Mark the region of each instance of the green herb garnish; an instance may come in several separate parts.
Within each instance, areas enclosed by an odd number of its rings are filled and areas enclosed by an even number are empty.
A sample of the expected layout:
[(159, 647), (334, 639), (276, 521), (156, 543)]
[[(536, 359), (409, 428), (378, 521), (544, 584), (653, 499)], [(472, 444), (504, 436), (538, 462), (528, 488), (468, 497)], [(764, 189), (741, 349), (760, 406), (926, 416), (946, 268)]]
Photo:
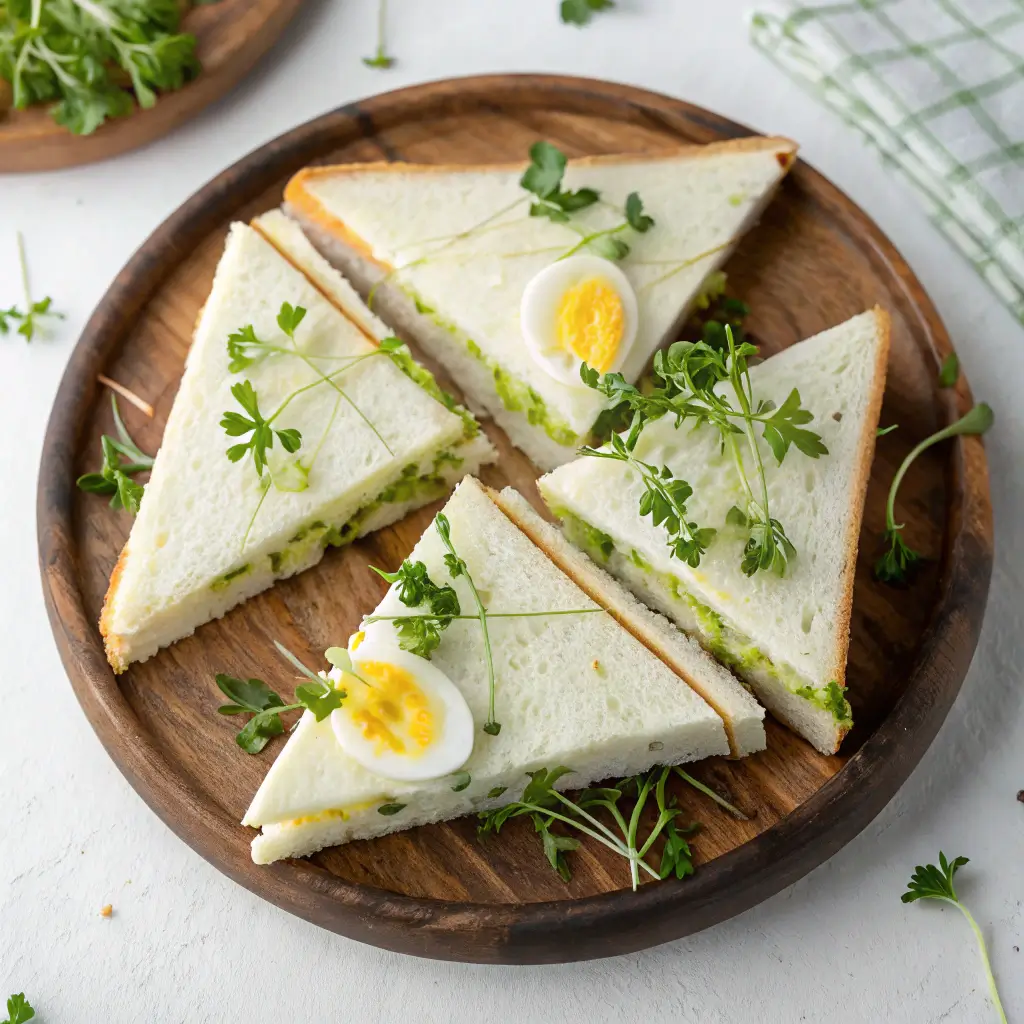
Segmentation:
[(938, 380), (940, 388), (952, 388), (958, 381), (960, 368), (958, 356), (955, 352), (951, 352), (944, 360), (941, 366)]
[(287, 452), (294, 453), (300, 449), (302, 440), (301, 433), (295, 428), (275, 429), (270, 426), (284, 408), (284, 403), (267, 419), (260, 413), (258, 396), (250, 381), (245, 380), (232, 386), (231, 393), (247, 415), (232, 411), (225, 412), (220, 424), (229, 437), (240, 437), (250, 434), (249, 441), (231, 446), (226, 453), (230, 461), (238, 462), (251, 453), (256, 473), (261, 479), (267, 464), (267, 451), (273, 447), (275, 436)]
[(614, 0), (563, 0), (560, 4), (560, 15), (562, 23), (583, 26), (589, 23), (594, 13), (614, 8)]
[(933, 899), (953, 905), (962, 913), (974, 932), (985, 968), (992, 1000), (1000, 1016), (1001, 1024), (1006, 1024), (1007, 1019), (1001, 1003), (983, 934), (973, 916), (957, 895), (954, 885), (954, 877), (959, 868), (969, 863), (969, 858), (957, 857), (950, 863), (940, 851), (939, 865), (917, 866), (908, 885), (908, 891), (901, 896), (902, 903), (910, 903), (923, 899)]
[(388, 582), (399, 585), (398, 595), (401, 602), (410, 607), (428, 606), (429, 614), (417, 616), (402, 616), (394, 618), (401, 648), (429, 660), (431, 654), (440, 644), (441, 634), (461, 612), (458, 596), (450, 585), (439, 586), (432, 581), (423, 562), (410, 563), (407, 559), (395, 573), (389, 573), (373, 566), (369, 567)]
[[(128, 432), (120, 415), (116, 397), (112, 394), (111, 401), (114, 422), (118, 438), (101, 435), (102, 465), (98, 472), (87, 473), (77, 479), (77, 487), (85, 492), (111, 496), (110, 507), (116, 510), (123, 508), (137, 515), (145, 488), (131, 479), (136, 474), (152, 468), (155, 459), (142, 451), (135, 443)], [(122, 455), (130, 461), (123, 462)]]
[[(564, 855), (580, 846), (578, 839), (553, 832), (554, 823), (559, 822), (581, 832), (617, 853), (629, 862), (632, 887), (637, 889), (640, 869), (653, 878), (684, 877), (694, 872), (691, 854), (686, 838), (696, 828), (680, 829), (674, 819), (683, 812), (665, 793), (666, 783), (672, 771), (672, 767), (656, 768), (644, 774), (622, 780), (613, 787), (586, 789), (574, 801), (554, 788), (556, 782), (572, 770), (562, 766), (551, 770), (543, 769), (527, 773), (530, 779), (520, 800), (480, 815), (479, 834), (498, 833), (507, 820), (528, 815), (541, 836), (545, 854), (552, 866), (565, 881), (572, 876)], [(659, 813), (656, 823), (641, 845), (638, 834), (641, 815), (653, 791)], [(658, 836), (663, 834), (665, 838), (661, 861), (657, 870), (645, 859)], [(628, 820), (618, 806), (622, 796), (635, 794), (635, 803)], [(617, 834), (594, 815), (599, 811), (608, 812), (618, 830)]]
[(887, 435), (898, 429), (898, 424), (892, 424), (886, 427), (880, 427), (876, 428), (875, 437), (882, 437)]
[(599, 193), (593, 189), (585, 188), (572, 192), (562, 190), (562, 180), (568, 163), (565, 154), (552, 144), (544, 140), (533, 143), (529, 152), (531, 163), (520, 179), (520, 186), (535, 196), (537, 200), (530, 205), (530, 216), (546, 217), (557, 223), (568, 222), (570, 214), (591, 206), (599, 200)]
[(280, 717), (282, 713), (302, 708), (312, 712), (318, 722), (342, 706), (347, 691), (337, 689), (330, 680), (317, 675), (307, 668), (289, 651), (276, 641), (275, 646), (289, 662), (300, 670), (310, 681), (295, 688), (295, 703), (288, 704), (261, 679), (242, 680), (225, 674), (217, 674), (214, 679), (218, 687), (231, 702), (220, 706), (217, 712), (223, 715), (249, 714), (253, 716), (236, 735), (236, 743), (249, 754), (261, 752), (272, 737), (284, 733), (284, 725)]
[(377, 808), (378, 813), (385, 816), (389, 816), (394, 815), (405, 809), (407, 805), (402, 803), (393, 802), (389, 803), (385, 803)]
[(894, 476), (889, 492), (886, 507), (886, 529), (884, 539), (889, 549), (875, 562), (874, 573), (878, 580), (888, 583), (904, 583), (919, 562), (922, 556), (903, 541), (901, 534), (905, 524), (895, 522), (894, 507), (898, 489), (907, 471), (916, 458), (931, 446), (951, 437), (959, 435), (982, 435), (991, 427), (994, 421), (994, 413), (986, 403), (979, 403), (956, 422), (936, 432), (918, 444), (905, 458)]
[(392, 67), (395, 62), (394, 58), (386, 54), (385, 35), (387, 16), (387, 0), (378, 0), (377, 33), (377, 47), (373, 57), (363, 58), (363, 62), (367, 67), (384, 69)]
[(179, 33), (181, 7), (175, 0), (43, 0), (0, 0), (0, 77), (12, 84), (14, 107), (22, 110), (35, 103), (56, 101), (51, 116), (74, 134), (90, 135), (109, 118), (124, 116), (133, 110), (132, 94), (115, 81), (115, 76), (126, 75), (140, 107), (149, 109), (156, 103), (157, 93), (178, 89), (199, 71), (194, 36)]
[(451, 788), (453, 792), (461, 792), (468, 788), (472, 781), (471, 774), (467, 771), (461, 771), (454, 774), (451, 778), (452, 783)]
[[(749, 530), (740, 565), (746, 575), (769, 569), (782, 576), (795, 550), (780, 522), (771, 516), (765, 470), (755, 430), (759, 424), (764, 439), (780, 465), (793, 446), (812, 459), (828, 452), (819, 435), (805, 426), (814, 416), (802, 406), (798, 390), (794, 388), (780, 407), (770, 400), (754, 400), (747, 359), (759, 351), (747, 342), (736, 343), (730, 324), (724, 325), (726, 347), (723, 351), (705, 342), (679, 341), (655, 355), (654, 375), (661, 383), (643, 392), (616, 373), (601, 375), (584, 363), (579, 372), (584, 383), (632, 411), (633, 421), (626, 439), (614, 434), (608, 450), (583, 447), (580, 454), (629, 462), (642, 474), (646, 488), (641, 500), (641, 515), (651, 514), (656, 525), (665, 524), (674, 556), (695, 568), (714, 535), (712, 527), (701, 528), (685, 519), (685, 501), (693, 493), (688, 484), (674, 479), (668, 467), (655, 467), (637, 460), (632, 453), (646, 423), (666, 415), (674, 416), (677, 428), (688, 418), (696, 425), (709, 424), (719, 431), (723, 448), (729, 451), (745, 496), (745, 508), (731, 511), (726, 521)], [(757, 478), (751, 484), (737, 438), (742, 437)], [(715, 388), (722, 382), (730, 383), (735, 402)]]
[(693, 493), (692, 488), (686, 480), (674, 478), (668, 466), (656, 467), (635, 457), (634, 450), (644, 424), (641, 414), (635, 413), (632, 427), (625, 438), (620, 434), (613, 434), (607, 449), (596, 449), (585, 446), (578, 451), (580, 455), (620, 461), (630, 466), (640, 474), (645, 486), (639, 509), (641, 517), (650, 515), (655, 526), (663, 526), (668, 536), (668, 545), (673, 555), (693, 567), (699, 566), (701, 557), (717, 532), (714, 528), (702, 528), (687, 518), (686, 503)]
[(7, 1006), (8, 1020), (2, 1024), (23, 1024), (35, 1017), (35, 1011), (26, 999), (22, 992), (8, 997)]
[[(35, 337), (36, 332), (40, 329), (37, 318), (49, 318), (64, 319), (64, 314), (52, 310), (52, 299), (48, 297), (38, 301), (32, 300), (23, 236), (17, 231), (16, 236), (20, 270), (25, 306), (24, 311), (15, 306), (4, 309), (0, 308), (0, 335), (7, 335), (15, 322), (19, 325), (14, 330), (29, 342)], [(0, 45), (2, 45), (2, 26), (3, 0), (0, 0)]]

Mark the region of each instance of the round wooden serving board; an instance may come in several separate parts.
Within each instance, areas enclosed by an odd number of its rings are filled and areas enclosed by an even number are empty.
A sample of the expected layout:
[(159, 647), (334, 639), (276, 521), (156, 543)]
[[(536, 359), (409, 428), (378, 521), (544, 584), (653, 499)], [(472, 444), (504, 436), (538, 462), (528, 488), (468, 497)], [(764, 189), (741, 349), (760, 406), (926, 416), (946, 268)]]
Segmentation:
[(10, 110), (5, 116), (0, 112), (0, 172), (30, 172), (51, 170), (104, 160), (145, 145), (170, 132), (232, 89), (274, 44), (301, 5), (302, 0), (221, 0), (189, 10), (182, 22), (182, 31), (195, 35), (202, 72), (182, 89), (160, 96), (154, 107), (111, 120), (89, 136), (75, 136), (51, 118), (48, 104), (40, 104), (23, 111)]
[[(237, 824), (283, 740), (248, 757), (232, 742), (237, 723), (216, 714), (215, 672), (262, 677), (287, 694), (291, 681), (271, 642), (277, 638), (310, 664), (350, 634), (387, 587), (366, 565), (397, 566), (429, 523), (436, 505), (347, 549), (330, 550), (319, 567), (285, 581), (115, 680), (105, 660), (96, 624), (108, 578), (132, 521), (74, 487), (75, 478), (98, 462), (100, 433), (111, 430), (109, 398), (95, 383), (101, 371), (151, 400), (157, 413), (152, 421), (122, 402), (129, 428), (145, 450), (156, 450), (179, 382), (197, 314), (206, 298), (229, 224), (278, 205), (286, 179), (307, 164), (367, 160), (482, 163), (522, 159), (532, 141), (548, 137), (571, 155), (654, 149), (679, 140), (701, 143), (750, 133), (736, 124), (677, 100), (618, 85), (566, 78), (503, 76), (440, 82), (388, 94), (339, 109), (270, 143), (219, 176), (171, 217), (132, 258), (95, 311), (69, 364), (51, 415), (41, 468), (38, 504), (41, 570), (54, 634), (79, 701), (116, 764), (156, 813), (190, 845), (232, 878), (287, 910), (346, 935), (387, 948), (424, 956), (483, 962), (559, 962), (624, 953), (685, 935), (745, 910), (810, 871), (858, 833), (895, 793), (929, 745), (960, 688), (979, 634), (992, 562), (992, 529), (985, 455), (980, 439), (968, 438), (934, 448), (909, 471), (897, 516), (907, 523), (907, 540), (931, 559), (910, 589), (897, 590), (875, 583), (869, 573), (883, 526), (885, 493), (897, 465), (912, 444), (972, 404), (966, 380), (949, 392), (936, 389), (937, 367), (952, 348), (941, 321), (914, 275), (873, 222), (822, 176), (800, 162), (728, 266), (730, 292), (750, 302), (752, 336), (769, 354), (878, 303), (893, 315), (892, 353), (882, 422), (901, 426), (879, 442), (870, 482), (857, 572), (848, 681), (857, 726), (837, 756), (824, 757), (771, 721), (768, 751), (739, 762), (715, 759), (692, 769), (752, 817), (736, 821), (695, 790), (678, 791), (688, 817), (704, 824), (694, 843), (696, 876), (629, 889), (625, 865), (602, 847), (587, 844), (573, 856), (574, 876), (566, 885), (549, 869), (531, 825), (523, 818), (482, 844), (470, 818), (343, 846), (304, 860), (257, 868), (250, 860), (251, 831)], [(490, 425), (502, 459), (483, 476), (495, 488), (511, 482), (539, 505), (532, 466)]]

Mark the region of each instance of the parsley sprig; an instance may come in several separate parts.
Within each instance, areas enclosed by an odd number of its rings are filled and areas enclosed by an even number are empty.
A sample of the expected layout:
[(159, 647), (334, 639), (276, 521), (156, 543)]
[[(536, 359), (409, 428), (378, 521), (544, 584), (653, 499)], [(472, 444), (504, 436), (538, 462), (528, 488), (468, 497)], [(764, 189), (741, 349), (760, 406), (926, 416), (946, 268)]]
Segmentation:
[[(134, 475), (152, 468), (155, 459), (141, 450), (131, 437), (122, 420), (115, 395), (111, 395), (112, 410), (117, 439), (105, 434), (101, 436), (101, 446), (103, 461), (100, 471), (85, 474), (77, 479), (77, 487), (84, 492), (111, 496), (110, 506), (115, 510), (125, 508), (134, 516), (138, 513), (145, 488), (131, 479)], [(122, 456), (130, 461), (123, 461)]]
[[(16, 236), (20, 273), (25, 305), (24, 311), (16, 306), (0, 309), (0, 335), (6, 335), (17, 322), (16, 332), (30, 342), (41, 328), (39, 320), (46, 318), (63, 319), (65, 315), (52, 309), (52, 300), (49, 296), (37, 301), (32, 300), (23, 235), (17, 231)], [(2, 14), (3, 4), (0, 0), (0, 31), (2, 31)]]
[[(506, 822), (515, 817), (528, 816), (541, 837), (544, 851), (549, 863), (566, 882), (572, 877), (565, 855), (579, 847), (579, 839), (552, 831), (556, 822), (566, 825), (600, 843), (628, 861), (632, 888), (637, 889), (641, 869), (656, 880), (674, 876), (681, 879), (693, 873), (694, 869), (687, 839), (696, 829), (695, 824), (681, 829), (675, 819), (683, 812), (666, 793), (666, 784), (673, 770), (669, 767), (655, 768), (644, 774), (623, 779), (614, 786), (585, 789), (574, 801), (554, 787), (559, 779), (572, 772), (570, 768), (560, 766), (550, 770), (543, 768), (527, 773), (530, 779), (520, 800), (479, 815), (478, 834), (498, 833)], [(653, 792), (659, 816), (646, 838), (641, 843), (639, 833), (642, 814)], [(659, 835), (664, 835), (665, 842), (658, 868), (653, 867), (646, 858)], [(624, 796), (635, 798), (632, 811), (624, 813), (618, 804)], [(595, 815), (603, 811), (612, 819), (618, 833)]]
[(403, 616), (394, 618), (401, 648), (426, 659), (440, 644), (441, 634), (461, 612), (458, 596), (450, 585), (439, 586), (430, 579), (425, 563), (419, 561), (412, 563), (406, 560), (395, 573), (389, 573), (373, 566), (369, 567), (388, 582), (399, 585), (398, 595), (401, 602), (410, 607), (428, 606), (429, 613), (417, 616)]
[(1001, 1024), (1006, 1024), (1007, 1019), (1000, 999), (983, 934), (972, 914), (960, 900), (954, 888), (954, 877), (959, 869), (969, 863), (969, 859), (961, 856), (949, 862), (940, 850), (939, 865), (917, 866), (908, 885), (908, 891), (901, 896), (902, 903), (910, 903), (923, 899), (932, 899), (953, 905), (962, 913), (974, 932), (984, 964), (992, 1000), (1000, 1016)]
[[(574, 191), (563, 190), (563, 179), (567, 165), (567, 156), (551, 143), (541, 140), (532, 145), (529, 152), (530, 163), (520, 180), (520, 186), (535, 197), (529, 209), (530, 216), (545, 217), (556, 223), (570, 224), (572, 214), (592, 206), (600, 201), (600, 194), (597, 190), (585, 187)], [(630, 229), (643, 234), (654, 225), (654, 220), (644, 212), (642, 200), (635, 191), (627, 197), (624, 209), (624, 221), (611, 227), (588, 233), (580, 231), (581, 240), (557, 258), (564, 259), (585, 248), (589, 248), (600, 256), (612, 260), (624, 259), (631, 252), (629, 244), (617, 236)]]
[[(744, 494), (745, 507), (731, 510), (727, 521), (748, 531), (740, 566), (745, 575), (768, 570), (783, 576), (795, 550), (781, 522), (771, 515), (766, 474), (756, 432), (758, 428), (780, 466), (793, 446), (812, 459), (828, 453), (820, 435), (806, 427), (814, 415), (802, 406), (799, 391), (795, 387), (781, 405), (754, 396), (747, 360), (759, 352), (750, 342), (737, 343), (730, 324), (724, 324), (725, 349), (704, 342), (679, 341), (657, 354), (654, 363), (655, 387), (642, 391), (615, 372), (603, 375), (583, 363), (579, 372), (584, 383), (632, 411), (633, 421), (625, 442), (615, 434), (608, 449), (581, 448), (581, 454), (636, 463), (646, 485), (641, 501), (641, 515), (652, 514), (656, 525), (665, 524), (673, 554), (695, 568), (714, 535), (713, 528), (686, 523), (683, 502), (670, 503), (671, 496), (684, 500), (693, 494), (687, 483), (674, 481), (675, 494), (666, 493), (665, 481), (673, 479), (667, 466), (656, 468), (636, 460), (632, 453), (646, 423), (666, 415), (674, 416), (677, 428), (688, 419), (696, 426), (707, 424), (718, 430), (723, 448), (729, 451)], [(753, 482), (746, 466), (744, 450), (754, 472)], [(730, 389), (718, 387), (727, 382)]]
[(328, 679), (309, 670), (289, 651), (275, 640), (275, 645), (281, 654), (310, 681), (295, 687), (295, 702), (288, 704), (262, 680), (254, 678), (244, 680), (224, 674), (217, 674), (214, 681), (230, 702), (219, 707), (217, 713), (230, 716), (249, 713), (253, 716), (236, 735), (236, 743), (249, 754), (256, 754), (263, 750), (271, 738), (285, 732), (281, 714), (302, 708), (311, 711), (318, 722), (340, 707), (347, 696), (347, 691), (338, 688)]
[(905, 583), (921, 559), (921, 555), (904, 542), (900, 533), (906, 524), (895, 522), (895, 501), (901, 483), (911, 464), (928, 448), (953, 436), (984, 434), (994, 423), (994, 413), (986, 403), (979, 403), (957, 421), (929, 436), (908, 453), (895, 474), (889, 492), (886, 507), (886, 528), (884, 538), (887, 548), (875, 563), (874, 574), (878, 580), (892, 584)]
[(8, 997), (7, 1004), (8, 1019), (2, 1024), (23, 1024), (35, 1017), (35, 1011), (26, 999), (22, 992)]
[(157, 102), (157, 93), (178, 89), (199, 71), (194, 36), (179, 33), (181, 6), (174, 0), (40, 0), (0, 0), (0, 77), (12, 84), (14, 106), (21, 110), (35, 103), (56, 101), (51, 113), (55, 121), (76, 134), (90, 135), (108, 119), (126, 115), (134, 109), (131, 94), (114, 79), (125, 74), (140, 106), (147, 109)]

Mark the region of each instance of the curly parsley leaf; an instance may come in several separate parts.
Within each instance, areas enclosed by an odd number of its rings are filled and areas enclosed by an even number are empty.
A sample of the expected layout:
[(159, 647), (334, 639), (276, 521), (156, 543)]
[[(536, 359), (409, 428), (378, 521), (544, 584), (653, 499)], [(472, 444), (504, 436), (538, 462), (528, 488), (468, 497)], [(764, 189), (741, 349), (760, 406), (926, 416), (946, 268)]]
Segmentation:
[(560, 18), (563, 23), (583, 26), (589, 23), (594, 13), (614, 8), (614, 0), (562, 0), (560, 7)]
[(247, 379), (232, 386), (231, 393), (248, 416), (234, 411), (226, 411), (219, 423), (229, 437), (241, 437), (250, 434), (249, 441), (231, 446), (226, 453), (231, 462), (238, 462), (251, 453), (258, 476), (262, 477), (267, 464), (267, 451), (273, 447), (275, 436), (287, 453), (295, 453), (301, 446), (301, 434), (296, 428), (276, 429), (271, 426), (273, 418), (264, 419), (259, 408), (258, 396), (250, 381)]

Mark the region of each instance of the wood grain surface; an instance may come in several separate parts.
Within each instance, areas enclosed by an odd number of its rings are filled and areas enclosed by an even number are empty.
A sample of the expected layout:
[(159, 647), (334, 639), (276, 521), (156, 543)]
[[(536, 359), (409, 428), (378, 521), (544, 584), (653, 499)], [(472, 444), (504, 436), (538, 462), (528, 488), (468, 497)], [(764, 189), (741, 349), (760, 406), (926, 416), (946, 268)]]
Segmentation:
[(196, 36), (198, 54), (203, 72), (180, 90), (160, 96), (155, 106), (147, 110), (137, 109), (127, 117), (112, 119), (91, 135), (78, 137), (53, 121), (46, 103), (21, 111), (0, 109), (0, 172), (31, 172), (57, 169), (104, 160), (148, 144), (176, 128), (233, 88), (274, 44), (299, 8), (303, 0), (222, 0), (191, 9), (183, 19), (182, 30)]
[[(366, 564), (397, 566), (438, 509), (433, 506), (347, 549), (329, 551), (319, 567), (276, 586), (116, 680), (105, 662), (95, 625), (110, 571), (130, 528), (129, 517), (74, 489), (74, 478), (98, 463), (98, 435), (111, 429), (109, 400), (94, 380), (100, 371), (129, 386), (155, 405), (153, 420), (123, 405), (129, 428), (145, 450), (156, 450), (179, 382), (194, 323), (209, 288), (229, 223), (278, 205), (287, 176), (309, 163), (378, 159), (479, 163), (520, 158), (539, 136), (551, 139), (572, 155), (653, 149), (678, 140), (701, 142), (747, 134), (746, 129), (679, 101), (604, 82), (530, 76), (502, 76), (435, 83), (374, 98), (336, 111), (276, 140), (213, 180), (154, 234), (117, 278), (83, 333), (55, 401), (39, 477), (40, 568), (54, 632), (78, 699), (115, 762), (152, 808), (186, 841), (235, 880), (294, 913), (355, 938), (413, 954), (485, 962), (556, 962), (623, 953), (687, 934), (746, 909), (804, 874), (845, 844), (885, 805), (928, 747), (959, 689), (980, 630), (993, 554), (986, 461), (981, 441), (970, 437), (930, 451), (908, 473), (897, 512), (910, 543), (930, 559), (910, 589), (894, 591), (871, 580), (888, 484), (901, 458), (917, 440), (971, 405), (966, 380), (949, 392), (936, 389), (936, 371), (951, 345), (935, 310), (899, 254), (862, 212), (810, 167), (798, 162), (764, 217), (728, 263), (729, 291), (751, 304), (750, 333), (769, 354), (878, 303), (893, 315), (892, 351), (882, 420), (901, 429), (880, 439), (871, 477), (857, 571), (848, 682), (856, 723), (839, 756), (824, 757), (783, 727), (769, 722), (769, 750), (738, 763), (715, 758), (692, 771), (751, 816), (741, 823), (692, 789), (677, 791), (688, 817), (703, 824), (694, 846), (699, 870), (687, 881), (646, 884), (632, 894), (622, 861), (589, 842), (573, 858), (574, 878), (566, 885), (549, 869), (530, 825), (521, 820), (484, 844), (468, 819), (332, 849), (307, 860), (256, 868), (249, 859), (251, 832), (237, 824), (283, 740), (252, 758), (234, 746), (232, 721), (217, 715), (214, 672), (260, 676), (285, 692), (292, 683), (271, 643), (276, 638), (313, 664), (329, 644), (342, 642), (386, 589)], [(539, 506), (533, 467), (490, 425), (502, 459), (482, 475), (495, 488), (511, 482)]]

